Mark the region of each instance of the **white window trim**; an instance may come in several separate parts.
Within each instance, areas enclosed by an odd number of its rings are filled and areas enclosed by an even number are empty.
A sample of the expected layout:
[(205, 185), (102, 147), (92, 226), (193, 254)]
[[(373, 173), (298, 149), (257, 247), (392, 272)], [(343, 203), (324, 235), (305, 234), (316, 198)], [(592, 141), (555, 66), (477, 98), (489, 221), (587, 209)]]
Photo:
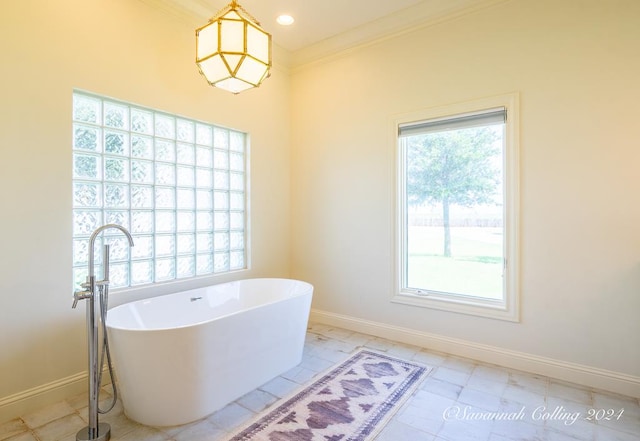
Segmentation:
[[(516, 322), (520, 322), (519, 265), (519, 132), (519, 94), (511, 93), (466, 102), (449, 105), (398, 115), (393, 120), (393, 136), (395, 152), (395, 165), (396, 187), (394, 217), (395, 264), (394, 285), (390, 302)], [(505, 241), (504, 302), (498, 302), (463, 296), (455, 296), (415, 290), (402, 290), (403, 276), (406, 266), (404, 249), (406, 217), (403, 184), (405, 173), (399, 141), (398, 130), (400, 125), (423, 120), (447, 117), (490, 109), (503, 106), (507, 111), (507, 121), (505, 131), (505, 152), (504, 156), (505, 184)]]

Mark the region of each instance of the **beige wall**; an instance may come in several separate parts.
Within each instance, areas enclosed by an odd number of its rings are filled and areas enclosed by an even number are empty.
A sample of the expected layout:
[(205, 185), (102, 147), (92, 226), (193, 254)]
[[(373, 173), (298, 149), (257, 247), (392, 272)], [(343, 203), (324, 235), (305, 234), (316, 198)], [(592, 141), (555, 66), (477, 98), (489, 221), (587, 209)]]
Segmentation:
[[(261, 88), (235, 96), (208, 86), (198, 72), (194, 62), (195, 28), (138, 0), (66, 0), (54, 1), (23, 0), (2, 2), (0, 17), (0, 222), (0, 403), (8, 397), (64, 379), (87, 370), (84, 305), (72, 311), (71, 235), (72, 227), (71, 204), (71, 120), (72, 90), (76, 88), (250, 132), (251, 136), (251, 180), (252, 270), (231, 276), (215, 278), (216, 282), (240, 277), (289, 275), (290, 206), (289, 75), (277, 69)], [(112, 294), (112, 300), (118, 302), (118, 292)], [(200, 279), (199, 284), (211, 283)]]
[[(0, 227), (0, 405), (18, 403), (19, 394), (38, 396), (34, 390), (72, 377), (86, 370), (84, 309), (71, 310), (71, 94), (77, 88), (251, 132), (251, 172), (252, 271), (215, 280), (257, 276), (293, 276), (315, 283), (315, 309), (633, 375), (640, 376), (640, 206), (636, 204), (640, 163), (637, 122), (640, 111), (640, 56), (640, 3), (633, 0), (514, 1), (349, 52), (288, 74), (278, 68), (260, 89), (234, 96), (206, 86), (193, 64), (193, 26), (137, 0), (3, 1), (0, 17)], [(517, 324), (390, 303), (393, 275), (394, 138), (390, 123), (395, 114), (515, 91), (521, 94), (521, 272), (522, 322)]]
[[(615, 0), (514, 0), (450, 21), (391, 38), (294, 71), (292, 75), (292, 275), (315, 284), (314, 308), (327, 312), (517, 352), (640, 377), (640, 205), (636, 194), (640, 188), (640, 144), (637, 127), (640, 114), (640, 2)], [(520, 96), (521, 209), (520, 213), (521, 323), (514, 323), (391, 303), (394, 272), (394, 115), (516, 91)]]

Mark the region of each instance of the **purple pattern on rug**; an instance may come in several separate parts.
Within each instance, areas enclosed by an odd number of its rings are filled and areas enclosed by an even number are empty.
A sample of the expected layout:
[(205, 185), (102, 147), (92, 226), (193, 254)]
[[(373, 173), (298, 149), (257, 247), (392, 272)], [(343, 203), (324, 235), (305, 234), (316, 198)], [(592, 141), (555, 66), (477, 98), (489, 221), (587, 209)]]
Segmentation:
[(385, 376), (393, 376), (398, 375), (398, 373), (389, 362), (382, 362), (374, 364), (365, 363), (363, 366), (367, 373), (370, 377), (377, 378)]
[(357, 380), (342, 380), (340, 383), (343, 389), (343, 393), (348, 397), (357, 397), (367, 395), (377, 395), (378, 392), (374, 384), (371, 380), (367, 379), (359, 379)]
[(364, 441), (389, 414), (394, 407), (408, 392), (412, 390), (428, 371), (426, 367), (385, 355), (363, 350), (352, 357), (277, 407), (231, 438), (230, 441), (308, 441), (315, 440), (338, 441)]
[(313, 434), (312, 430), (306, 429), (298, 429), (292, 432), (282, 432), (276, 431), (269, 434), (269, 441), (311, 441), (313, 438)]
[(341, 399), (328, 401), (313, 401), (307, 406), (310, 411), (310, 415), (306, 422), (308, 426), (313, 429), (323, 429), (333, 424), (349, 423), (353, 421), (354, 419), (349, 410), (349, 398), (343, 396)]

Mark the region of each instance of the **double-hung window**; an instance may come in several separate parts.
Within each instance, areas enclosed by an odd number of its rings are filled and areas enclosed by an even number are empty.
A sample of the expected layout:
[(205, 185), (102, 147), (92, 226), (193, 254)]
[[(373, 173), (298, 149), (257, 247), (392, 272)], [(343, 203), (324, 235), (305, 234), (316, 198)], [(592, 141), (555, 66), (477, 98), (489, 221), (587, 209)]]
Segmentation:
[(403, 116), (396, 120), (398, 156), (397, 286), (393, 301), (514, 321), (518, 320), (518, 276), (517, 239), (518, 190), (517, 95), (507, 95)]
[(87, 93), (76, 91), (73, 95), (73, 275), (76, 286), (85, 281), (87, 273), (88, 240), (93, 230), (104, 224), (119, 224), (131, 232), (135, 245), (130, 249), (125, 238), (118, 230), (106, 230), (96, 242), (96, 274), (101, 275), (101, 244), (109, 242), (111, 250), (110, 278), (113, 287), (127, 287), (228, 272), (247, 268), (246, 233), (246, 193), (247, 135), (242, 132), (179, 116)]

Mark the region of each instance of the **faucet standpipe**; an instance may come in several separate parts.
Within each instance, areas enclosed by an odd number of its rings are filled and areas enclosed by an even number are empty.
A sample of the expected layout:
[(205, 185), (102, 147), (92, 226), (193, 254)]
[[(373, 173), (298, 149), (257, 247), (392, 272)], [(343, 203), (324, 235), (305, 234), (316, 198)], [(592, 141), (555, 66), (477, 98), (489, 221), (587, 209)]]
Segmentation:
[[(127, 238), (130, 246), (134, 246), (131, 234), (123, 227), (115, 224), (107, 224), (96, 229), (89, 238), (88, 275), (85, 282), (80, 286), (84, 289), (74, 292), (74, 299), (72, 308), (76, 308), (79, 300), (88, 300), (87, 309), (88, 354), (89, 364), (89, 381), (88, 426), (80, 430), (76, 436), (76, 441), (109, 441), (111, 428), (108, 423), (98, 423), (98, 414), (100, 410), (98, 406), (100, 375), (101, 368), (98, 353), (98, 319), (103, 320), (103, 327), (105, 318), (100, 307), (102, 301), (100, 296), (96, 296), (96, 287), (107, 289), (109, 282), (109, 244), (104, 245), (103, 271), (104, 275), (103, 280), (96, 282), (94, 271), (94, 246), (97, 236), (106, 229), (113, 228), (120, 230)], [(103, 346), (108, 346), (106, 339)], [(103, 328), (106, 334), (106, 327)]]

